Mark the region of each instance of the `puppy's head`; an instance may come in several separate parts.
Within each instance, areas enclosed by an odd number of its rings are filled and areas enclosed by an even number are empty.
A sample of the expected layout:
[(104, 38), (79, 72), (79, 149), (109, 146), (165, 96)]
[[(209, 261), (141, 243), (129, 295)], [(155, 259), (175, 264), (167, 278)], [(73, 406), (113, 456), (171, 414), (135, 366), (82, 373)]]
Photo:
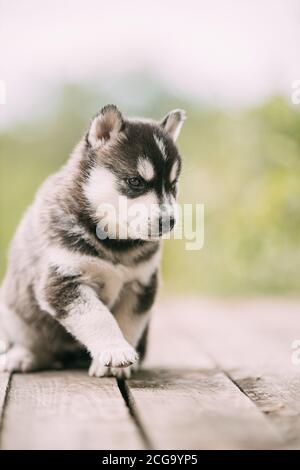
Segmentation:
[(185, 113), (181, 110), (173, 110), (160, 122), (135, 119), (125, 119), (115, 105), (108, 105), (103, 108), (92, 121), (86, 136), (87, 156), (89, 160), (88, 174), (84, 186), (84, 193), (98, 225), (98, 235), (111, 238), (156, 239), (173, 228), (175, 221), (175, 206), (177, 191), (177, 183), (181, 168), (181, 159), (175, 144), (185, 118)]

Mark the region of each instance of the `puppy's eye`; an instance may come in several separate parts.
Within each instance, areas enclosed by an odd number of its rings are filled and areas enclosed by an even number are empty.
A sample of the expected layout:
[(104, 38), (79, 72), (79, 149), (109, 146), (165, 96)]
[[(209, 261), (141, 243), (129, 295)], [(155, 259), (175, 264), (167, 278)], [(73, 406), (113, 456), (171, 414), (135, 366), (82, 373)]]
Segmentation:
[(143, 182), (142, 178), (136, 177), (131, 177), (127, 179), (128, 184), (133, 188), (139, 189), (143, 187), (144, 185), (144, 180)]

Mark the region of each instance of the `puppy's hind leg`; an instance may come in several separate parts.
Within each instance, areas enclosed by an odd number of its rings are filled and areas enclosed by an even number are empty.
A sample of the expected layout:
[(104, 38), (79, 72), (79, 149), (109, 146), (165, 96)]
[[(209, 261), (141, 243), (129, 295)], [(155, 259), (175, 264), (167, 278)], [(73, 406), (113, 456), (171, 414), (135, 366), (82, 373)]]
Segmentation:
[(42, 350), (39, 351), (35, 349), (25, 346), (30, 339), (29, 344), (33, 343), (32, 339), (30, 335), (28, 325), (12, 310), (7, 308), (4, 304), (0, 302), (0, 372), (6, 371), (11, 372), (15, 371), (22, 372), (27, 372), (44, 368), (49, 368), (52, 362), (50, 355)]
[(11, 372), (15, 371), (22, 372), (27, 372), (31, 371), (36, 370), (40, 367), (40, 363), (37, 357), (33, 352), (26, 348), (20, 345), (14, 345), (6, 351), (0, 354), (0, 372)]

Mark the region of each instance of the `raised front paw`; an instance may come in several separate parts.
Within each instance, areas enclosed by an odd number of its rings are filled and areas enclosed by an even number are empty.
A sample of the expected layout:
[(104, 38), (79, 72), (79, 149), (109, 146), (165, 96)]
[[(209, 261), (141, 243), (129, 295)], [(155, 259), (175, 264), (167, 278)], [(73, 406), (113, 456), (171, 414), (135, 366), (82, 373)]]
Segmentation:
[(134, 348), (129, 345), (128, 343), (124, 342), (124, 344), (118, 344), (110, 347), (106, 347), (97, 357), (93, 359), (89, 371), (89, 376), (95, 376), (100, 377), (106, 375), (107, 368), (126, 368), (134, 364), (138, 361), (138, 355)]
[(139, 367), (139, 365), (140, 364), (136, 363), (126, 368), (107, 368), (107, 372), (106, 375), (115, 377), (118, 379), (129, 379), (133, 373), (137, 371)]
[(137, 371), (139, 366), (137, 361), (135, 364), (125, 367), (108, 367), (100, 365), (97, 360), (94, 359), (90, 367), (89, 372), (89, 376), (102, 377), (115, 377), (118, 379), (129, 379), (133, 373)]

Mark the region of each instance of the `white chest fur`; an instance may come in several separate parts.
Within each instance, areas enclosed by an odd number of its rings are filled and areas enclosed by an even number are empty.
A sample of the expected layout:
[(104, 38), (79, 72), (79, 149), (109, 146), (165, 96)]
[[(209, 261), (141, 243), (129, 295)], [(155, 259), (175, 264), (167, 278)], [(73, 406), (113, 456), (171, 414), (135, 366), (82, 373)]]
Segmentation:
[(119, 264), (114, 264), (110, 262), (92, 257), (73, 253), (63, 248), (56, 248), (49, 251), (49, 264), (55, 266), (62, 275), (80, 275), (83, 283), (94, 288), (106, 305), (112, 308), (124, 285), (134, 281), (138, 281), (146, 285), (149, 281), (152, 275), (159, 265), (160, 257), (160, 250), (149, 260), (133, 267), (129, 267)]

